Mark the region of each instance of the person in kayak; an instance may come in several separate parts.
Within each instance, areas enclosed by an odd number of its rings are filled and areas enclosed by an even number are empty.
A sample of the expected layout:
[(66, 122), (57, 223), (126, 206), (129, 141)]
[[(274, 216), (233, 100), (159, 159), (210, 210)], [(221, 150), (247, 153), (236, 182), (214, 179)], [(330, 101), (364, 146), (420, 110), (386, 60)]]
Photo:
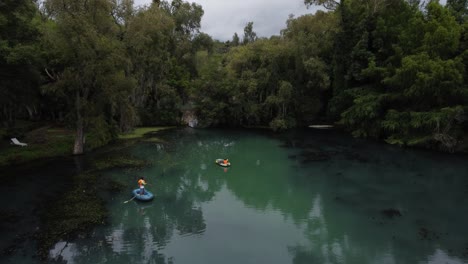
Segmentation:
[(227, 165), (228, 163), (228, 159), (224, 159), (223, 162), (224, 165)]
[(145, 187), (143, 187), (147, 184), (146, 183), (144, 179), (144, 177), (140, 177), (139, 181), (138, 179), (138, 184), (140, 189), (139, 193), (140, 195), (144, 195), (145, 193)]

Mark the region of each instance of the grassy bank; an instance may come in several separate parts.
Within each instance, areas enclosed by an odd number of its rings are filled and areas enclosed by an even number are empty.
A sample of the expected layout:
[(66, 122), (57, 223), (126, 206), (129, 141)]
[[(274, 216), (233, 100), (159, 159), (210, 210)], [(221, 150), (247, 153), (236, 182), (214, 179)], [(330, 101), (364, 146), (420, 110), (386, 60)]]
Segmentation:
[(61, 128), (54, 128), (44, 127), (27, 132), (24, 137), (18, 139), (28, 144), (26, 147), (17, 146), (9, 143), (9, 140), (4, 139), (0, 144), (0, 166), (11, 165), (18, 164), (34, 160), (45, 158), (70, 155), (72, 153), (74, 138), (73, 132), (69, 130)]
[[(29, 144), (25, 147), (18, 146), (11, 144), (9, 139), (5, 139), (5, 135), (3, 135), (3, 139), (0, 143), (0, 166), (13, 165), (19, 164), (44, 158), (58, 157), (70, 155), (72, 154), (74, 141), (74, 131), (68, 129), (48, 127), (44, 126), (24, 133), (24, 136), (17, 138), (22, 142)], [(119, 140), (139, 139), (173, 127), (140, 127), (129, 133), (119, 135)], [(148, 140), (157, 142), (161, 139), (151, 136), (153, 137), (148, 137)], [(5, 134), (5, 131), (1, 129), (0, 134)], [(92, 135), (90, 135), (88, 139), (92, 140)]]
[[(139, 128), (135, 128), (132, 132), (119, 135), (119, 139), (136, 139), (145, 137), (145, 136), (154, 134), (160, 131), (170, 129), (175, 127), (141, 127)], [(154, 136), (153, 139), (154, 141)]]

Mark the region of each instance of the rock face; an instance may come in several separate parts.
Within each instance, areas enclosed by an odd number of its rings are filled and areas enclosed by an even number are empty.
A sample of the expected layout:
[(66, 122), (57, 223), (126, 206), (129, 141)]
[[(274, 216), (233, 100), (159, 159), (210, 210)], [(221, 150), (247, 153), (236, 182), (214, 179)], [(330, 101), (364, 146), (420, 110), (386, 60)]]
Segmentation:
[(194, 112), (195, 111), (190, 110), (186, 110), (188, 111), (185, 111), (182, 117), (182, 122), (183, 124), (187, 124), (190, 127), (194, 128), (198, 126), (198, 120)]

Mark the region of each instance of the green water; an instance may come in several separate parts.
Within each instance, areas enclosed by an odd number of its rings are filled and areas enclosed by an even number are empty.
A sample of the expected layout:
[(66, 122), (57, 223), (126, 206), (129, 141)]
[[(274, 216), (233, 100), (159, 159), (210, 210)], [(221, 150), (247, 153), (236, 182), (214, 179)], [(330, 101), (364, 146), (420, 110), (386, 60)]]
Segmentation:
[[(105, 174), (127, 185), (128, 191), (109, 198), (108, 206), (111, 213), (108, 225), (95, 228), (90, 237), (57, 243), (50, 253), (51, 262), (64, 263), (307, 263), (468, 263), (468, 157), (403, 149), (381, 144), (358, 140), (328, 131), (302, 130), (279, 136), (257, 132), (183, 129), (168, 132), (164, 135), (165, 143), (143, 142), (120, 151), (122, 156), (130, 155), (150, 161), (152, 165), (137, 171), (128, 169), (112, 169)], [(139, 176), (145, 176), (150, 185), (146, 187), (157, 196), (151, 203), (141, 203), (128, 200)], [(35, 262), (20, 250), (4, 259), (4, 263)], [(228, 157), (233, 167), (226, 169), (215, 164), (214, 159)]]

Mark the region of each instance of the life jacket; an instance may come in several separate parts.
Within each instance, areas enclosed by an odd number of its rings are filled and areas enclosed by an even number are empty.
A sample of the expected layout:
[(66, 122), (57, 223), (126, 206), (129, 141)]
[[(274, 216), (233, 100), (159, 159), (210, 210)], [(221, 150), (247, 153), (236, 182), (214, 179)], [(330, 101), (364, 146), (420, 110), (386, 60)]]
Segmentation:
[(224, 162), (222, 163), (227, 164), (228, 162), (228, 160), (226, 159), (222, 161)]

